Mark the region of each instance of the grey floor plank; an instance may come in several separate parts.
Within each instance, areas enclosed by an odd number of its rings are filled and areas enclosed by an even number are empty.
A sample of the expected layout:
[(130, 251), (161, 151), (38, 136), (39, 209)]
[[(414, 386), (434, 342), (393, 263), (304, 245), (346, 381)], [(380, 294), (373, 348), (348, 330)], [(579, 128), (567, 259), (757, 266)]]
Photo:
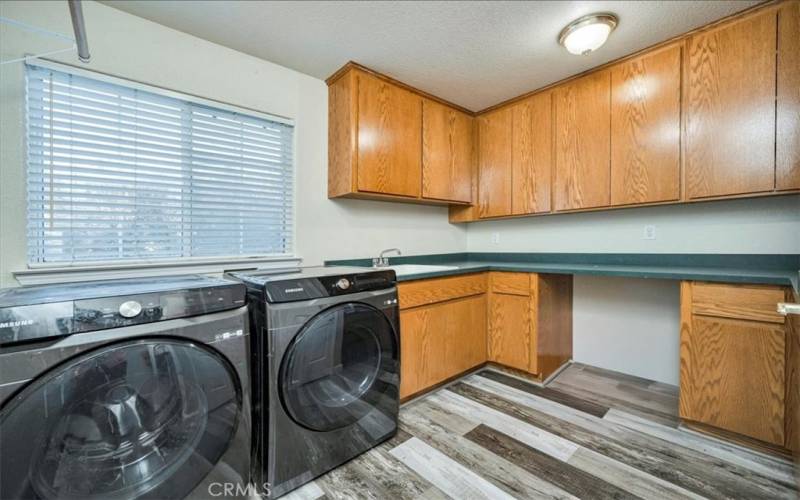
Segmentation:
[(417, 438), (413, 438), (392, 449), (390, 453), (451, 498), (460, 499), (510, 500), (515, 498), (496, 486)]
[(535, 426), (540, 427), (557, 436), (569, 439), (587, 448), (610, 457), (702, 495), (736, 497), (744, 495), (754, 498), (794, 498), (796, 491), (744, 468), (715, 458), (577, 411), (573, 409), (490, 380), (472, 376), (447, 389), (479, 402)]
[(612, 409), (605, 415), (604, 419), (699, 452), (742, 466), (762, 475), (791, 486), (794, 482), (794, 467), (791, 461), (744, 448), (744, 447), (701, 436), (696, 434), (665, 426), (638, 416), (629, 414), (621, 410)]
[(572, 454), (578, 448), (577, 444), (535, 426), (530, 425), (523, 421), (481, 403), (447, 390), (437, 392), (431, 397), (431, 401), (463, 417), (492, 427), (534, 448), (563, 461), (567, 461)]
[[(402, 417), (402, 424), (410, 433), (491, 482), (513, 496), (519, 498), (541, 498), (570, 499), (575, 498), (565, 491), (540, 477), (531, 474), (514, 463), (465, 438), (448, 427), (449, 419), (441, 420), (437, 418), (445, 413), (432, 402), (428, 402), (425, 406), (417, 407), (413, 411), (404, 413)], [(470, 430), (480, 425), (474, 422)]]
[(679, 418), (677, 414), (677, 404), (674, 411), (670, 412), (661, 412), (633, 402), (616, 398), (607, 392), (595, 392), (580, 384), (574, 385), (557, 378), (546, 386), (587, 400), (597, 404), (615, 408), (623, 409), (628, 412), (637, 415), (659, 422), (659, 423), (677, 428), (679, 422)]
[(585, 412), (600, 418), (604, 416), (609, 409), (609, 407), (597, 404), (564, 392), (548, 387), (540, 387), (502, 373), (490, 370), (485, 370), (476, 374), (476, 375), (508, 385), (557, 402), (564, 405), (569, 406), (577, 410)]
[(482, 425), (468, 433), (465, 437), (500, 456), (517, 464), (531, 473), (559, 487), (580, 498), (617, 499), (632, 499), (637, 497), (582, 470), (553, 458), (486, 426)]

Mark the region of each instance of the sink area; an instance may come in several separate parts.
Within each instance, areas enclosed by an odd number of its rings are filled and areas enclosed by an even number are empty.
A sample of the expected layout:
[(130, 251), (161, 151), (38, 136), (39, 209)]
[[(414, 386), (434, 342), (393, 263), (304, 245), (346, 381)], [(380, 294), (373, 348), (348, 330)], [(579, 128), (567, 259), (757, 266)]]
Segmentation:
[(423, 273), (436, 272), (458, 269), (458, 266), (431, 265), (401, 264), (403, 265), (394, 265), (386, 267), (386, 269), (391, 269), (395, 271), (398, 276), (417, 274)]

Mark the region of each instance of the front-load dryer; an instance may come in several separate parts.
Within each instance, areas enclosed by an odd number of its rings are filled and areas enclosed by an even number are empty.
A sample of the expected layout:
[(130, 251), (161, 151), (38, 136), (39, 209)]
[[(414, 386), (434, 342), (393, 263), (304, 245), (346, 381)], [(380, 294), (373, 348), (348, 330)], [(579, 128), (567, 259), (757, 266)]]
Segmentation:
[(394, 271), (336, 267), (317, 267), (283, 271), (230, 272), (229, 277), (241, 280), (248, 286), (254, 359), (255, 429), (256, 435), (254, 481), (268, 487), (272, 497), (277, 497), (340, 465), (393, 436), (396, 432), (399, 403), (399, 358), (400, 348), (396, 277)]
[(245, 287), (239, 283), (197, 276), (108, 281), (0, 290), (0, 496), (3, 500), (24, 499), (50, 500), (63, 499), (168, 499), (246, 496), (250, 494), (251, 411), (250, 407), (248, 318), (245, 303)]

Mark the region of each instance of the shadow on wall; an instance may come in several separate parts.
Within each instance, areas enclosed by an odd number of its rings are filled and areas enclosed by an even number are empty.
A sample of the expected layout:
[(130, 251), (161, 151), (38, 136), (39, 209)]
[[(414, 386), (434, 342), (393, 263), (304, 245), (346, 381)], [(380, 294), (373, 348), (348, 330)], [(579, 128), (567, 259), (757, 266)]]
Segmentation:
[[(800, 253), (800, 195), (789, 195), (766, 198), (718, 201), (678, 205), (621, 209), (617, 210), (543, 216), (473, 223), (468, 230), (468, 250), (472, 252), (491, 251), (515, 252), (695, 253)], [(647, 224), (655, 226), (655, 239), (644, 239), (644, 228)], [(499, 244), (492, 243), (492, 233), (499, 233)]]

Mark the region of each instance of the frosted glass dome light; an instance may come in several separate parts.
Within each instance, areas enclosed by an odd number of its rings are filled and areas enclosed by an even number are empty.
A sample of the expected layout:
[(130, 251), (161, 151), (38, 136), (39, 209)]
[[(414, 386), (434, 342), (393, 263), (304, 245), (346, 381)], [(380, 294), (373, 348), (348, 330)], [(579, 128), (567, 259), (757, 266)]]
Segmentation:
[(559, 36), (559, 41), (571, 54), (581, 55), (589, 53), (601, 47), (618, 24), (618, 18), (612, 14), (592, 14), (580, 18), (572, 22), (563, 29)]

